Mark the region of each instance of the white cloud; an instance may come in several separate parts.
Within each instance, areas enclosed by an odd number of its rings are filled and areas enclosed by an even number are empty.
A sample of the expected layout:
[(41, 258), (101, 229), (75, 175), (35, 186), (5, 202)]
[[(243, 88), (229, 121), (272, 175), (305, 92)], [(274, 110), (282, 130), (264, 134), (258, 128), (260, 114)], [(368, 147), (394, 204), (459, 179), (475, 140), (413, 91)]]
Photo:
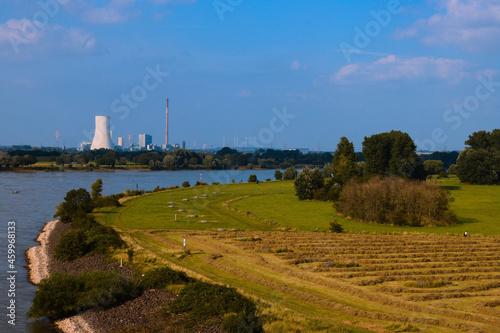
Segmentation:
[(86, 54), (100, 52), (102, 48), (93, 35), (81, 29), (73, 27), (68, 28), (55, 24), (43, 24), (37, 21), (32, 21), (25, 19), (12, 19), (4, 23), (0, 24), (0, 55), (3, 57), (11, 57), (15, 55), (16, 58), (29, 57), (48, 55), (73, 54)]
[(309, 66), (301, 64), (299, 60), (294, 60), (296, 61), (293, 61), (290, 67), (293, 70), (307, 70)]
[[(83, 21), (93, 24), (117, 24), (126, 22), (140, 15), (140, 10), (133, 6), (140, 1), (136, 0), (111, 0), (105, 5), (100, 7), (96, 7), (95, 3), (82, 0), (75, 0), (66, 6), (66, 7), (71, 13), (80, 15)], [(196, 0), (148, 0), (150, 2), (157, 5), (170, 4), (192, 4), (196, 3)], [(163, 19), (164, 14), (156, 15), (155, 13), (154, 17), (156, 20)]]
[(419, 38), (425, 44), (429, 46), (442, 45), (457, 45), (464, 49), (475, 52), (494, 49), (500, 47), (500, 0), (439, 0), (444, 9), (444, 13), (436, 14), (427, 19), (422, 19), (417, 21), (411, 26), (408, 29), (397, 31), (396, 36), (400, 38)]
[(253, 92), (251, 90), (247, 89), (244, 89), (240, 91), (236, 94), (237, 97), (244, 98), (249, 98), (254, 96)]
[(87, 22), (95, 24), (108, 24), (123, 23), (136, 16), (135, 12), (130, 12), (129, 7), (135, 3), (135, 0), (111, 0), (106, 6), (102, 7), (90, 7), (85, 10), (82, 15), (82, 19)]
[(455, 83), (461, 80), (465, 75), (464, 71), (467, 64), (465, 61), (461, 60), (427, 57), (403, 59), (391, 54), (390, 56), (383, 58), (371, 63), (357, 63), (344, 66), (336, 73), (331, 77), (331, 81), (339, 83), (345, 83), (353, 81), (379, 81), (402, 80), (418, 80), (437, 79), (449, 81)]

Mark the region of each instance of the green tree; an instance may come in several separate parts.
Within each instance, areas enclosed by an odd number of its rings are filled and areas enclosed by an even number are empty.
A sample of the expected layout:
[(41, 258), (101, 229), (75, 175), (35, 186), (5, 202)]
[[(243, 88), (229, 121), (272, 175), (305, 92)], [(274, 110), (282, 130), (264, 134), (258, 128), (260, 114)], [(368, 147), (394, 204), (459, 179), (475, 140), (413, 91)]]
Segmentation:
[(91, 197), (94, 201), (102, 197), (103, 183), (102, 179), (98, 178), (91, 186)]
[(461, 182), (483, 185), (487, 184), (490, 185), (500, 183), (500, 150), (494, 150), (490, 151), (486, 149), (481, 149), (465, 148), (460, 154), (457, 160), (457, 173)]
[(66, 233), (62, 235), (55, 249), (55, 257), (60, 260), (66, 261), (70, 261), (84, 256), (86, 252), (87, 248), (87, 241), (85, 233), (82, 229), (77, 229), (75, 230), (71, 230)]
[(448, 169), (448, 174), (451, 175), (456, 175), (458, 171), (457, 168), (456, 164), (452, 164)]
[(282, 180), (283, 178), (283, 172), (279, 171), (281, 170), (276, 170), (274, 175), (276, 180)]
[(477, 149), (500, 150), (500, 129), (494, 129), (492, 132), (482, 131), (475, 132), (469, 135), (469, 139), (464, 143), (469, 146), (473, 149)]
[(182, 183), (182, 187), (185, 188), (189, 188), (191, 186), (189, 182), (190, 181), (185, 181)]
[(70, 222), (77, 217), (83, 216), (91, 212), (94, 208), (91, 196), (87, 190), (81, 188), (77, 190), (74, 189), (69, 191), (66, 195), (63, 202), (59, 204), (56, 208), (56, 213), (54, 214), (54, 218), (59, 217), (61, 222), (65, 223)]
[(312, 169), (306, 167), (298, 173), (297, 177), (294, 182), (295, 192), (297, 197), (301, 200), (312, 200), (316, 191), (324, 186), (324, 181), (318, 168)]
[(419, 160), (416, 154), (416, 146), (410, 136), (406, 133), (398, 131), (390, 131), (392, 132), (376, 134), (365, 138), (363, 142), (363, 152), (366, 162), (364, 168), (365, 175), (369, 175), (373, 174), (380, 175), (389, 175), (407, 178), (421, 178), (424, 176), (423, 171), (423, 167), (419, 165)]
[(425, 172), (429, 175), (436, 175), (443, 171), (444, 171), (444, 164), (442, 161), (438, 160), (425, 160), (423, 164)]
[(295, 180), (297, 177), (298, 173), (295, 168), (296, 167), (290, 166), (285, 171), (283, 177), (284, 180)]
[(461, 182), (465, 182), (473, 184), (500, 184), (500, 129), (494, 129), (492, 132), (480, 131), (472, 133), (464, 144), (471, 146), (464, 149), (460, 154), (457, 160), (457, 173)]
[(256, 175), (254, 174), (253, 174), (249, 176), (248, 181), (249, 183), (253, 182), (257, 182), (258, 180)]
[(356, 160), (358, 159), (358, 155), (354, 151), (354, 147), (353, 143), (349, 141), (346, 137), (341, 137), (340, 141), (337, 146), (334, 156), (333, 160), (332, 165), (333, 178), (337, 183), (344, 184), (351, 178), (359, 175), (359, 170), (356, 164)]
[(333, 221), (329, 223), (330, 225), (330, 231), (334, 233), (343, 233), (344, 229), (343, 228), (338, 222)]

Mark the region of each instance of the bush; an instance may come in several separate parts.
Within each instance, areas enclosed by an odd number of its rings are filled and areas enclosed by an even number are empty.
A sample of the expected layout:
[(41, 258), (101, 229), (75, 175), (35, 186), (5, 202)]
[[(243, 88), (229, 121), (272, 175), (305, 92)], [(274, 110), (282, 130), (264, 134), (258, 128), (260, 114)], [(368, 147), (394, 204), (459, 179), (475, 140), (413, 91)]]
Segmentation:
[(110, 272), (94, 271), (85, 272), (77, 276), (67, 273), (56, 272), (50, 275), (50, 277), (41, 281), (38, 287), (32, 306), (26, 315), (30, 318), (39, 318), (44, 316), (49, 318), (58, 319), (66, 317), (85, 310), (100, 307), (109, 307), (139, 295), (139, 291), (134, 284), (123, 277), (115, 271)]
[(448, 178), (448, 175), (446, 171), (441, 171), (438, 176), (438, 178)]
[(125, 243), (118, 234), (112, 227), (102, 225), (97, 222), (93, 216), (83, 216), (77, 218), (72, 222), (70, 231), (62, 235), (55, 249), (55, 257), (60, 260), (67, 261), (76, 259), (84, 256), (89, 253), (94, 253), (105, 254), (110, 248), (115, 249), (123, 247)]
[(182, 187), (185, 188), (189, 188), (191, 186), (189, 182), (190, 181), (185, 181), (182, 183)]
[(85, 232), (80, 229), (72, 230), (62, 235), (55, 249), (55, 258), (61, 260), (68, 261), (76, 259), (84, 256), (87, 252), (87, 238)]
[(109, 196), (105, 197), (101, 196), (94, 200), (94, 203), (95, 207), (119, 207), (120, 205), (118, 198), (117, 198), (113, 196)]
[(344, 231), (342, 226), (338, 223), (334, 221), (333, 221), (329, 223), (330, 225), (330, 231), (334, 233), (342, 233)]
[(89, 213), (94, 209), (94, 204), (88, 191), (82, 188), (76, 190), (75, 189), (68, 191), (63, 201), (57, 207), (55, 215), (54, 213), (54, 218), (59, 217), (61, 222), (66, 223), (70, 222), (77, 217), (84, 216)]
[(95, 253), (102, 254), (106, 253), (110, 249), (117, 249), (123, 247), (125, 243), (118, 234), (111, 226), (99, 225), (91, 229), (86, 232), (87, 240), (87, 253)]
[(289, 166), (285, 171), (283, 175), (283, 179), (286, 180), (295, 180), (298, 174), (298, 173), (294, 167), (293, 166)]
[(130, 249), (127, 250), (127, 254), (128, 260), (131, 264), (133, 262), (134, 252), (134, 250), (130, 248)]
[(276, 180), (282, 180), (283, 178), (283, 172), (279, 171), (281, 170), (276, 170), (274, 175)]
[(318, 168), (312, 170), (306, 167), (299, 173), (294, 182), (294, 186), (296, 195), (300, 200), (309, 200), (313, 199), (316, 191), (324, 187), (324, 181)]
[(433, 182), (415, 181), (392, 178), (382, 178), (374, 177), (363, 183), (351, 181), (342, 189), (337, 207), (337, 211), (343, 214), (361, 220), (383, 223), (387, 221), (394, 225), (411, 225), (415, 226), (426, 225), (448, 225), (456, 222), (454, 215), (449, 209), (449, 204), (452, 200), (446, 191)]
[(257, 176), (253, 174), (249, 176), (248, 181), (249, 183), (253, 182), (257, 182)]
[[(169, 306), (170, 311), (177, 314), (184, 313), (186, 319), (184, 323), (186, 327), (191, 327), (202, 321), (212, 317), (220, 317), (227, 314), (231, 314), (227, 319), (226, 327), (233, 329), (239, 326), (240, 319), (245, 323), (252, 323), (245, 326), (253, 328), (248, 332), (262, 332), (262, 326), (255, 315), (256, 307), (253, 301), (241, 295), (233, 288), (229, 288), (204, 282), (197, 282), (187, 286), (181, 292), (178, 298), (173, 301)], [(234, 315), (238, 316), (235, 319)]]
[(139, 286), (144, 289), (162, 289), (174, 284), (185, 284), (189, 283), (193, 281), (193, 279), (187, 276), (184, 272), (173, 270), (168, 267), (161, 267), (163, 268), (158, 268), (146, 272), (140, 281)]
[(84, 231), (87, 231), (100, 225), (95, 219), (93, 216), (91, 216), (87, 215), (87, 216), (76, 218), (71, 224), (71, 228), (75, 230), (80, 229)]
[(58, 319), (68, 316), (74, 313), (78, 310), (78, 301), (80, 294), (83, 290), (83, 283), (73, 275), (67, 273), (55, 272), (49, 276), (50, 277), (41, 281), (39, 285), (31, 307), (27, 314), (27, 318), (36, 318), (45, 317)]

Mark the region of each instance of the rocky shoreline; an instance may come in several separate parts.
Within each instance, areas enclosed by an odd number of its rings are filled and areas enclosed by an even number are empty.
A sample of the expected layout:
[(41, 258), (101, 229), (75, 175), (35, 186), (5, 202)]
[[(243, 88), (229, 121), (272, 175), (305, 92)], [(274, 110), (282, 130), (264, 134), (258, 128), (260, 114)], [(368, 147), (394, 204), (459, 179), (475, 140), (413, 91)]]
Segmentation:
[[(104, 310), (90, 310), (54, 323), (57, 328), (66, 333), (80, 333), (111, 332), (121, 328), (131, 328), (148, 324), (147, 318), (161, 307), (175, 298), (176, 296), (166, 290), (148, 290), (139, 297), (112, 308)], [(70, 225), (56, 220), (46, 223), (37, 239), (40, 245), (26, 250), (27, 265), (29, 281), (35, 285), (55, 271), (77, 274), (84, 271), (97, 270), (107, 271), (116, 270), (129, 277), (133, 274), (133, 270), (125, 266), (121, 267), (118, 262), (108, 263), (103, 256), (99, 255), (85, 257), (68, 262), (63, 262), (54, 258), (55, 245), (58, 243), (60, 236), (69, 230)]]

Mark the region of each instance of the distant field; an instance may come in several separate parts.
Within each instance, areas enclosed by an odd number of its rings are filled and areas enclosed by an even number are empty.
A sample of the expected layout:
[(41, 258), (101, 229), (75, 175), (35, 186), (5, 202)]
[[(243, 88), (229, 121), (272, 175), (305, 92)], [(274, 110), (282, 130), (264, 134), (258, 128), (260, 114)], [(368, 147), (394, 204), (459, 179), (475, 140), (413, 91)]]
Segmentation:
[[(139, 267), (156, 266), (165, 263), (184, 270), (195, 276), (230, 285), (263, 301), (261, 311), (270, 317), (265, 327), (270, 332), (308, 331), (385, 332), (416, 328), (421, 332), (448, 332), (467, 331), (496, 332), (500, 324), (500, 237), (482, 237), (500, 235), (500, 187), (460, 185), (455, 178), (441, 182), (456, 200), (451, 204), (459, 219), (459, 225), (443, 228), (405, 228), (360, 223), (337, 217), (330, 202), (301, 202), (293, 195), (293, 182), (262, 182), (258, 184), (244, 184), (209, 186), (149, 194), (123, 202), (123, 207), (98, 214), (101, 219), (123, 231), (125, 238), (136, 250), (136, 263)], [(332, 234), (327, 232), (328, 224), (336, 216), (348, 234)], [(462, 238), (463, 231), (467, 231), (474, 237)], [(183, 239), (187, 241), (188, 253), (184, 252)], [(120, 256), (126, 261), (125, 250)]]
[[(446, 227), (399, 227), (362, 223), (337, 216), (331, 202), (301, 201), (294, 195), (293, 182), (262, 182), (258, 184), (241, 184), (199, 187), (150, 195), (130, 201), (119, 211), (120, 219), (113, 222), (127, 229), (134, 229), (136, 225), (141, 229), (156, 229), (161, 228), (195, 230), (214, 230), (218, 228), (249, 230), (283, 230), (287, 228), (304, 231), (328, 230), (330, 220), (338, 219), (347, 232), (356, 233), (380, 233), (413, 232), (462, 235), (466, 230), (469, 234), (500, 235), (500, 186), (461, 185), (456, 178), (439, 182), (449, 191), (454, 199), (451, 206), (458, 216), (459, 224)], [(168, 208), (170, 201), (175, 203), (173, 208)], [(197, 218), (187, 217), (196, 214)], [(191, 201), (181, 201), (186, 198)], [(200, 199), (193, 199), (196, 195)], [(177, 222), (174, 220), (177, 213)]]

